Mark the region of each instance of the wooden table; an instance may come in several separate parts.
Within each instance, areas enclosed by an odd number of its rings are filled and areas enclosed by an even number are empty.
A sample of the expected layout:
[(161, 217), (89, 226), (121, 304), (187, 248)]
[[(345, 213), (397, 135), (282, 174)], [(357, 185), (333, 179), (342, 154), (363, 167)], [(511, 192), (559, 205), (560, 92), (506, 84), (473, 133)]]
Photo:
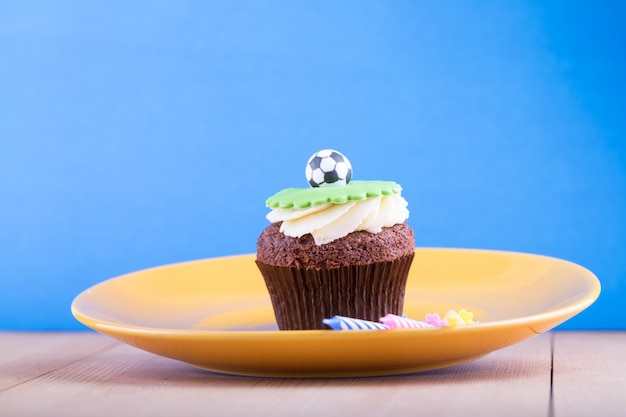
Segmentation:
[(540, 335), (517, 345), (493, 353), (479, 360), (439, 370), (398, 376), (330, 379), (294, 379), (235, 377), (200, 370), (183, 363), (153, 355), (92, 332), (58, 333), (34, 333), (0, 332), (0, 416), (65, 416), (280, 416), (350, 417), (355, 416), (505, 416), (599, 416), (626, 416), (626, 332), (554, 332)]

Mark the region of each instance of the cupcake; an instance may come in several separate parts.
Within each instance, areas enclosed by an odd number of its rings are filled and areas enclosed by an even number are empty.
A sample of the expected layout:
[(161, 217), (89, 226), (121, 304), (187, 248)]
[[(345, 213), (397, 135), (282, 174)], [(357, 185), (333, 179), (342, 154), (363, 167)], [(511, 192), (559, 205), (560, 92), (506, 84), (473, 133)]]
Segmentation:
[(325, 329), (324, 319), (337, 315), (375, 321), (387, 314), (401, 315), (408, 272), (414, 256), (415, 241), (413, 232), (406, 222), (408, 217), (407, 202), (401, 195), (401, 186), (392, 181), (352, 181), (352, 167), (346, 157), (334, 150), (322, 150), (313, 155), (306, 164), (306, 176), (310, 187), (285, 189), (267, 199), (266, 206), (271, 209), (266, 218), (272, 223), (258, 237), (256, 262), (269, 292), (279, 330)]

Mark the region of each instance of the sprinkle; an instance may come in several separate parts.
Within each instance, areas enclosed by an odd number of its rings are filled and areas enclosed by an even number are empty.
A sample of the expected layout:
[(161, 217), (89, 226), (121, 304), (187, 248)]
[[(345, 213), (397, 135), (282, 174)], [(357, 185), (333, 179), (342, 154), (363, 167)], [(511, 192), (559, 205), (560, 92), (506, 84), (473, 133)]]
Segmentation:
[(468, 311), (465, 309), (460, 309), (459, 314), (462, 319), (465, 323), (466, 324), (474, 324), (478, 323), (478, 321), (474, 321), (473, 317), (473, 313)]
[(329, 319), (323, 319), (322, 322), (329, 327), (334, 330), (383, 330), (390, 328), (384, 324), (365, 320), (352, 318), (341, 316), (336, 315)]
[(449, 323), (446, 318), (442, 319), (440, 317), (438, 313), (433, 313), (435, 314), (426, 314), (425, 321), (435, 327), (446, 327), (450, 324)]
[(449, 310), (446, 314), (445, 319), (449, 322), (450, 326), (464, 325), (469, 324), (473, 324), (478, 323), (473, 320), (473, 313), (469, 312), (464, 309), (462, 309), (458, 312), (454, 310)]

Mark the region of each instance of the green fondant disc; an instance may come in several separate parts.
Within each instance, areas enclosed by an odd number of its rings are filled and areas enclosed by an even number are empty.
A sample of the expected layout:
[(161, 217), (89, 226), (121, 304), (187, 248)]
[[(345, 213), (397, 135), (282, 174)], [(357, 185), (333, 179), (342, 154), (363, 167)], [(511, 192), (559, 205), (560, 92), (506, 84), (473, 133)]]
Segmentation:
[(340, 204), (350, 201), (358, 201), (386, 195), (400, 194), (402, 187), (393, 181), (359, 181), (355, 180), (344, 186), (339, 186), (300, 188), (287, 188), (277, 193), (266, 200), (266, 206), (270, 208), (299, 209), (322, 205), (327, 203)]

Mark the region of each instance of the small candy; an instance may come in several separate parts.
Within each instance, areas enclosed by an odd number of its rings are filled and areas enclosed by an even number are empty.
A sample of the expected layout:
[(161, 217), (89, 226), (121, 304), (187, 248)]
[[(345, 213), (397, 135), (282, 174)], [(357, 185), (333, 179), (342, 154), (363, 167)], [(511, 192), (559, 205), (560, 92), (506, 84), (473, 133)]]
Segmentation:
[(451, 326), (464, 325), (469, 324), (473, 324), (478, 323), (473, 320), (473, 313), (469, 312), (464, 309), (462, 309), (458, 312), (454, 310), (449, 310), (446, 314), (445, 318)]
[(331, 318), (327, 319), (323, 319), (322, 322), (329, 327), (334, 330), (383, 330), (390, 328), (384, 324), (365, 320), (352, 318), (341, 316), (336, 315)]
[(346, 185), (351, 181), (352, 175), (352, 168), (350, 162), (344, 155), (337, 151), (330, 149), (325, 149), (319, 151), (310, 157), (307, 163), (305, 173), (307, 180), (312, 187), (318, 187)]
[(435, 326), (424, 321), (420, 321), (407, 318), (405, 315), (399, 316), (392, 314), (388, 314), (380, 318), (380, 321), (391, 329), (398, 329), (421, 328), (431, 328)]
[(444, 318), (445, 319), (441, 319), (438, 313), (433, 313), (435, 314), (426, 314), (425, 321), (429, 324), (435, 327), (445, 327), (449, 325), (448, 321)]
[(466, 324), (475, 324), (479, 322), (473, 319), (473, 313), (468, 311), (465, 309), (460, 309), (459, 314), (462, 319), (465, 323)]

